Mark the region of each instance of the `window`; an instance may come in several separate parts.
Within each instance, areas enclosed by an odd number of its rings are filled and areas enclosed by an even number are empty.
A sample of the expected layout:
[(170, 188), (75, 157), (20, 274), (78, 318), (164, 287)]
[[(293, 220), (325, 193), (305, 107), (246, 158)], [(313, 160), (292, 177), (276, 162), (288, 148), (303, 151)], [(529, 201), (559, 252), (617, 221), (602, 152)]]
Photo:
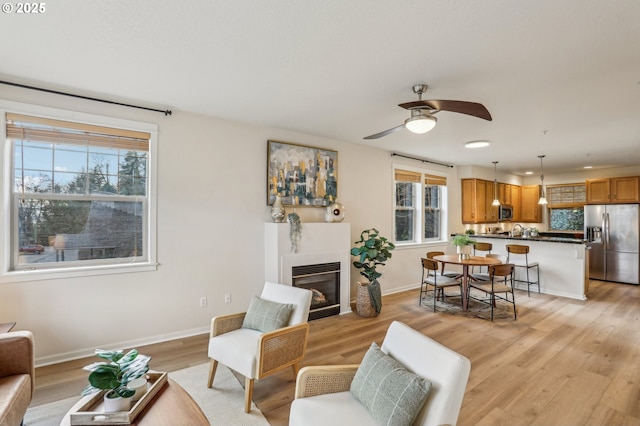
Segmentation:
[(550, 230), (555, 231), (570, 231), (583, 230), (584, 226), (584, 205), (586, 201), (586, 188), (585, 184), (564, 184), (560, 185), (551, 185), (547, 186), (547, 194), (549, 213)]
[(446, 233), (444, 226), (444, 209), (446, 205), (446, 177), (430, 174), (422, 171), (408, 170), (396, 168), (394, 172), (395, 193), (394, 204), (395, 243), (421, 243), (431, 241), (442, 241)]
[[(149, 265), (155, 261), (154, 237), (151, 233), (155, 208), (150, 195), (152, 186), (151, 144), (155, 141), (155, 132), (97, 125), (10, 112), (3, 115), (10, 156), (3, 163), (12, 179), (5, 189), (10, 192), (9, 202), (10, 220), (4, 229), (9, 229), (9, 243), (2, 248), (9, 253), (8, 260), (3, 266), (3, 273), (82, 270), (85, 274), (88, 266), (103, 269), (107, 267)], [(155, 127), (138, 123), (143, 127)]]

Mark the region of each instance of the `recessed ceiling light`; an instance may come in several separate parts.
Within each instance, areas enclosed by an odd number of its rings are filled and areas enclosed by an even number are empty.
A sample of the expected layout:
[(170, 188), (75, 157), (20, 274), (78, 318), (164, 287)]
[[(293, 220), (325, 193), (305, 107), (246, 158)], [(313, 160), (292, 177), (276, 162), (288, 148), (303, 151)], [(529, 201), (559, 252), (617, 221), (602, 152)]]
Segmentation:
[(526, 171), (525, 174), (528, 175), (532, 175), (533, 173), (533, 171)]
[(465, 144), (465, 148), (478, 148), (485, 147), (490, 145), (490, 142), (486, 140), (478, 140), (474, 141), (470, 141), (466, 143)]
[(593, 167), (591, 166), (585, 166), (582, 168), (586, 169), (590, 169)]

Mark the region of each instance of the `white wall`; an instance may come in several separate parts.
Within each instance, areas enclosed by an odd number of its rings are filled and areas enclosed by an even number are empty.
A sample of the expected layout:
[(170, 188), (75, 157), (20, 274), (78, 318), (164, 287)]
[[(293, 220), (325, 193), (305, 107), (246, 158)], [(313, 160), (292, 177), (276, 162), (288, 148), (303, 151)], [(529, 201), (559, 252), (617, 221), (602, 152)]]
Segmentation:
[[(266, 147), (268, 138), (338, 150), (339, 199), (346, 207), (345, 221), (351, 223), (352, 241), (356, 240), (361, 230), (375, 227), (388, 237), (392, 237), (392, 163), (403, 163), (386, 151), (349, 143), (276, 129), (236, 123), (175, 110), (172, 116), (13, 88), (3, 88), (0, 97), (7, 100), (159, 124), (158, 169), (158, 271), (0, 284), (0, 322), (17, 321), (17, 329), (29, 329), (35, 334), (37, 361), (40, 365), (91, 354), (95, 348), (124, 348), (208, 331), (211, 316), (245, 310), (252, 294), (259, 294), (264, 281), (263, 223), (271, 220), (266, 202)], [(383, 271), (382, 285), (385, 294), (418, 285), (418, 259), (426, 250), (421, 249), (397, 250)], [(448, 220), (459, 222), (460, 186), (454, 171), (448, 168), (454, 208)], [(323, 222), (324, 210), (317, 208), (297, 208), (303, 222)], [(207, 295), (208, 307), (200, 308), (198, 299)], [(352, 268), (352, 289), (358, 279), (358, 272)], [(224, 304), (224, 293), (232, 293), (232, 303)], [(406, 160), (407, 164), (420, 165), (412, 160)]]
[[(15, 101), (159, 124), (158, 170), (158, 271), (15, 283), (0, 285), (0, 322), (17, 321), (17, 329), (28, 329), (35, 333), (37, 361), (42, 364), (88, 355), (96, 348), (121, 348), (206, 332), (212, 316), (245, 310), (252, 294), (259, 294), (264, 281), (263, 224), (271, 220), (266, 202), (266, 143), (272, 139), (338, 150), (339, 199), (346, 207), (345, 221), (351, 224), (352, 241), (356, 240), (362, 230), (375, 227), (388, 237), (392, 238), (392, 167), (393, 163), (427, 168), (448, 174), (449, 202), (449, 232), (461, 232), (461, 191), (458, 170), (391, 156), (389, 152), (361, 145), (276, 129), (244, 124), (178, 111), (167, 117), (160, 114), (3, 86), (0, 98)], [(382, 271), (381, 285), (385, 294), (418, 287), (420, 278), (419, 258), (428, 250), (452, 251), (448, 243), (397, 249)], [(323, 222), (324, 210), (317, 208), (297, 208), (303, 222)], [(352, 299), (359, 273), (352, 267), (351, 276)], [(208, 296), (207, 308), (199, 308), (200, 296)], [(232, 293), (232, 303), (224, 304), (224, 293)], [(477, 168), (459, 168), (467, 174)], [(493, 178), (489, 168), (486, 175), (474, 177)], [(544, 182), (555, 183), (550, 175)]]

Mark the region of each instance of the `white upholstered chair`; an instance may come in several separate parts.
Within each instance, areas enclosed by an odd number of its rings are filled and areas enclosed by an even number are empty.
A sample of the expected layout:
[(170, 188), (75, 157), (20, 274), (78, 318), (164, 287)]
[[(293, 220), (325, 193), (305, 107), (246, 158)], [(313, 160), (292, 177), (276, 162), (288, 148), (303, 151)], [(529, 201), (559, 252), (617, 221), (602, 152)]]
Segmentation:
[[(431, 381), (431, 390), (422, 408), (414, 421), (413, 425), (456, 425), (470, 371), (470, 362), (467, 358), (440, 344), (419, 332), (400, 322), (395, 321), (390, 325), (381, 347), (382, 351), (401, 363), (408, 370)], [(364, 426), (377, 424), (365, 406), (360, 403), (349, 390), (358, 365), (305, 367), (300, 370), (297, 377), (295, 399), (291, 404), (289, 426), (326, 426), (353, 425)]]
[(309, 327), (307, 323), (312, 295), (311, 291), (288, 285), (266, 282), (260, 298), (265, 300), (294, 306), (286, 326), (270, 332), (262, 332), (255, 329), (242, 328), (246, 312), (216, 317), (212, 318), (208, 354), (211, 360), (207, 386), (212, 387), (218, 362), (245, 376), (245, 412), (250, 412), (254, 381), (289, 367), (293, 367), (294, 375), (298, 373), (298, 363), (303, 359), (306, 349)]

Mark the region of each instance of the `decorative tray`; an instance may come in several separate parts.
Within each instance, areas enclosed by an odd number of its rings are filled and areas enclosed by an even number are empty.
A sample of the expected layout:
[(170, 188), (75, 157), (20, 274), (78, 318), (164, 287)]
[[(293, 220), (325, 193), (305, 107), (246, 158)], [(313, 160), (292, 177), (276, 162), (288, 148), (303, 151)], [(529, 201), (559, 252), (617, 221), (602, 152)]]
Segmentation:
[(111, 412), (104, 412), (103, 404), (103, 398), (106, 391), (97, 392), (89, 397), (85, 403), (79, 406), (77, 410), (70, 413), (70, 425), (129, 425), (133, 423), (135, 419), (155, 396), (167, 381), (168, 377), (166, 372), (149, 372), (146, 376), (148, 383), (148, 388), (146, 393), (131, 407), (129, 411)]

